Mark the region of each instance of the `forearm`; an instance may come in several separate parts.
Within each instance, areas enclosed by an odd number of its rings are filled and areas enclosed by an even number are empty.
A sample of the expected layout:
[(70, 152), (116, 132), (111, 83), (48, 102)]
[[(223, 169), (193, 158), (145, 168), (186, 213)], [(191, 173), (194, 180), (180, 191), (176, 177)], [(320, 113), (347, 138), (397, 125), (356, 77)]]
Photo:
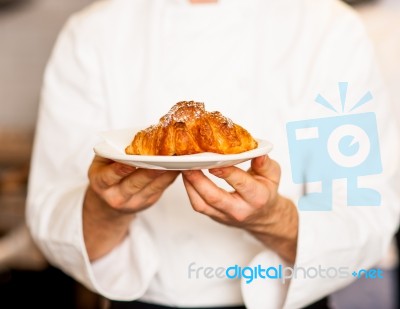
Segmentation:
[(292, 201), (279, 195), (276, 205), (272, 207), (265, 219), (261, 220), (261, 224), (258, 224), (256, 229), (250, 231), (253, 235), (268, 247), (276, 252), (284, 259), (290, 263), (294, 263), (296, 258), (297, 244), (299, 221), (296, 207)]
[(93, 261), (105, 255), (120, 243), (121, 243), (128, 233), (130, 223), (135, 215), (122, 213), (109, 207), (89, 186), (86, 192), (83, 208), (83, 233), (86, 249), (90, 260)]

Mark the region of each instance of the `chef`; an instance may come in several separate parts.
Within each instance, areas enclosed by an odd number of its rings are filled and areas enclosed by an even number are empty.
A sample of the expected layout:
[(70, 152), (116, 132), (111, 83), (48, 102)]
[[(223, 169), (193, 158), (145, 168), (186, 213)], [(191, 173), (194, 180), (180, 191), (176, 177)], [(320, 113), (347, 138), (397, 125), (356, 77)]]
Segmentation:
[[(399, 204), (390, 181), (397, 167), (398, 147), (395, 124), (379, 74), (373, 59), (373, 52), (362, 25), (351, 10), (337, 1), (289, 0), (108, 0), (97, 2), (70, 18), (59, 37), (45, 73), (29, 186), (27, 220), (33, 237), (49, 261), (91, 289), (111, 299), (113, 308), (243, 308), (297, 308), (309, 305), (352, 282), (355, 276), (339, 276), (340, 269), (355, 270), (372, 268), (385, 254), (398, 224)], [(314, 99), (320, 91), (334, 97), (337, 83), (347, 80), (355, 97), (369, 90), (374, 94), (374, 101), (361, 107), (363, 112), (374, 112), (377, 118), (383, 173), (362, 180), (381, 194), (381, 207), (348, 207), (346, 203), (346, 183), (333, 183), (333, 206), (331, 211), (299, 211), (298, 199), (315, 188), (315, 184), (294, 184), (291, 175), (289, 152), (285, 126), (290, 121), (332, 116), (332, 111), (315, 104)], [(161, 171), (133, 168), (93, 154), (93, 146), (100, 141), (98, 132), (129, 127), (146, 127), (155, 123), (175, 102), (192, 99), (206, 103), (207, 110), (217, 110), (243, 126), (256, 137), (271, 141), (275, 149), (267, 156), (260, 156), (243, 165), (199, 171)], [(246, 273), (232, 277), (231, 269), (305, 269), (281, 281), (274, 277), (256, 278), (249, 284)], [(307, 269), (337, 269), (337, 276), (308, 275)]]

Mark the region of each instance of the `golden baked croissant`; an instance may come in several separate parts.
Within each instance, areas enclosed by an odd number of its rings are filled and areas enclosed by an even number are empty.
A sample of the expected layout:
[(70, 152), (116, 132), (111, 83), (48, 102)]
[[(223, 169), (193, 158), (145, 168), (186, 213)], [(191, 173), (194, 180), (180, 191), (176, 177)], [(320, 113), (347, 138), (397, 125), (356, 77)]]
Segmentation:
[(186, 155), (204, 152), (210, 152), (224, 154), (232, 154), (244, 152), (253, 149), (257, 147), (257, 142), (245, 129), (225, 117), (219, 112), (207, 112), (203, 103), (182, 101), (174, 105), (169, 112), (160, 119), (159, 123), (137, 133), (132, 142), (125, 150), (126, 154), (143, 155)]

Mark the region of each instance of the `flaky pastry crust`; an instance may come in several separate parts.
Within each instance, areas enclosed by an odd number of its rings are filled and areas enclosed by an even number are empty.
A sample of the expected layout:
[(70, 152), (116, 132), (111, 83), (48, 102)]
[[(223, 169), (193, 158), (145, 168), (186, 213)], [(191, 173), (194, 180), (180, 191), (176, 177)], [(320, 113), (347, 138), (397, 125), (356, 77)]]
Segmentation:
[(234, 154), (244, 152), (256, 148), (258, 144), (256, 140), (243, 128), (224, 116), (219, 112), (207, 112), (203, 103), (191, 101), (183, 101), (175, 104), (168, 113), (161, 118), (158, 124), (149, 127), (137, 133), (130, 145), (126, 146), (125, 153), (135, 155), (164, 155), (168, 156), (179, 155), (186, 155), (206, 152), (210, 152), (222, 154)]

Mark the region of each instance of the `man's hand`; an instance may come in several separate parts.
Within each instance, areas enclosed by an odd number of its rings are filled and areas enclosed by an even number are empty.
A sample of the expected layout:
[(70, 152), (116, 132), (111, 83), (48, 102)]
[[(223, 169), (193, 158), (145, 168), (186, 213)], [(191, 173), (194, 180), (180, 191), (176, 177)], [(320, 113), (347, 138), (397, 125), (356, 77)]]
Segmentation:
[(269, 247), (274, 250), (283, 258), (289, 262), (294, 263), (296, 254), (298, 227), (298, 215), (294, 204), (289, 200), (279, 195), (278, 190), (280, 178), (280, 166), (266, 155), (252, 160), (251, 169), (247, 172), (235, 167), (212, 169), (210, 173), (226, 181), (235, 191), (228, 192), (218, 187), (200, 171), (187, 171), (183, 172), (184, 183), (194, 210), (204, 214), (221, 223), (242, 228), (248, 231)]
[(168, 172), (156, 170), (139, 169), (99, 157), (95, 157), (89, 169), (88, 175), (90, 183), (85, 196), (83, 208), (83, 230), (86, 247), (90, 259), (93, 260), (102, 257), (120, 243), (126, 235), (128, 231), (130, 223), (136, 213), (151, 206), (159, 199), (166, 188), (171, 185), (180, 172)]

